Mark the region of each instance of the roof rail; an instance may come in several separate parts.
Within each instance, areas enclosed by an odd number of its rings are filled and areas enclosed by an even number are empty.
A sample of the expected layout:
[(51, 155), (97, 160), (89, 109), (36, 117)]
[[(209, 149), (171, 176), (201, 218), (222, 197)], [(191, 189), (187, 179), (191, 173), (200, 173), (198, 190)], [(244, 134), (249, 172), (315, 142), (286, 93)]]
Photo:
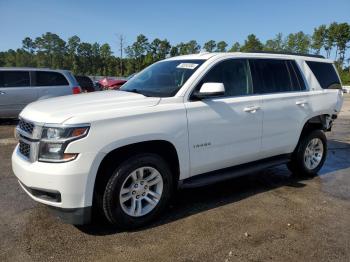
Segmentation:
[(299, 56), (314, 57), (317, 58), (326, 58), (322, 55), (312, 54), (299, 53), (287, 52), (269, 51), (262, 51), (259, 50), (255, 51), (251, 51), (246, 53), (258, 53), (275, 54), (290, 55)]

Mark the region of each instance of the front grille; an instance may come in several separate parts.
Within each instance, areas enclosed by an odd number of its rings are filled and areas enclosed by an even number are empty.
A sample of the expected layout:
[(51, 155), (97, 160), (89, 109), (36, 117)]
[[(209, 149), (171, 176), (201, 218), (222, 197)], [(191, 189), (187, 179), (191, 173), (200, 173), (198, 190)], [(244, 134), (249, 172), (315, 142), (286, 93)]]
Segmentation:
[(23, 155), (28, 158), (30, 158), (30, 145), (22, 141), (19, 141), (19, 152)]
[(20, 129), (29, 134), (32, 134), (34, 129), (34, 124), (21, 119), (19, 122), (18, 126), (19, 128)]
[(23, 156), (29, 161), (34, 163), (37, 159), (37, 155), (39, 144), (39, 142), (42, 130), (42, 126), (33, 123), (24, 119), (20, 119), (20, 120), (16, 128), (16, 136), (19, 140), (18, 153)]

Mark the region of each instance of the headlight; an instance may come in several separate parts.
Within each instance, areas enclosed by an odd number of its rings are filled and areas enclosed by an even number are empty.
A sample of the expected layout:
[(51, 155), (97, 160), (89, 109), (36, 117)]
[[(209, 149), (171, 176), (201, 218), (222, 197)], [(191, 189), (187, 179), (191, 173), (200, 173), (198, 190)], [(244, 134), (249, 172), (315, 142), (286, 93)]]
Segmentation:
[(75, 140), (80, 139), (86, 136), (89, 130), (88, 124), (83, 126), (76, 126), (72, 127), (66, 126), (44, 126), (42, 132), (42, 136), (40, 141), (39, 152), (39, 161), (46, 162), (65, 162), (73, 160), (77, 157), (78, 153), (65, 153), (65, 149), (69, 143)]

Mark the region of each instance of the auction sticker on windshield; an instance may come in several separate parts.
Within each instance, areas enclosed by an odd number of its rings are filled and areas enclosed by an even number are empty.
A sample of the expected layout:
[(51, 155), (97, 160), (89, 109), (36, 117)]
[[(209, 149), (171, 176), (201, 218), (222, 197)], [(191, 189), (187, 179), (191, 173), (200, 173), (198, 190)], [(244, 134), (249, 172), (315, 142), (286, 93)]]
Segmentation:
[(177, 68), (184, 69), (191, 69), (191, 70), (195, 69), (198, 65), (199, 64), (191, 63), (179, 63), (181, 64), (177, 65)]

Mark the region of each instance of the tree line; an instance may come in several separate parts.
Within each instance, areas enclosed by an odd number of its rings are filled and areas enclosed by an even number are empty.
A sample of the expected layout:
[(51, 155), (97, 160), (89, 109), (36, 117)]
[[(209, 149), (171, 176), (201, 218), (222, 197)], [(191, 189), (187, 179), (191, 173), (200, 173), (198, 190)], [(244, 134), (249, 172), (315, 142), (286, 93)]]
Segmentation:
[(292, 33), (285, 36), (281, 33), (263, 43), (255, 34), (249, 34), (243, 43), (235, 42), (230, 44), (224, 41), (209, 40), (202, 46), (195, 40), (180, 43), (173, 45), (166, 39), (155, 38), (151, 42), (143, 33), (137, 36), (135, 42), (124, 48), (121, 42), (121, 48), (127, 57), (114, 56), (110, 44), (89, 43), (81, 41), (79, 37), (75, 35), (65, 41), (56, 34), (48, 32), (34, 39), (26, 36), (22, 42), (22, 47), (16, 50), (10, 49), (4, 52), (0, 52), (0, 66), (13, 67), (44, 67), (66, 69), (70, 70), (77, 74), (112, 76), (126, 76), (139, 71), (151, 64), (167, 57), (196, 53), (202, 50), (210, 52), (232, 52), (267, 51), (322, 54), (327, 58), (335, 60), (342, 79), (344, 83), (350, 83), (350, 73), (349, 69), (350, 57), (346, 57), (347, 51), (350, 46), (350, 24), (334, 22), (328, 25), (321, 25), (315, 29), (311, 35), (302, 32)]

